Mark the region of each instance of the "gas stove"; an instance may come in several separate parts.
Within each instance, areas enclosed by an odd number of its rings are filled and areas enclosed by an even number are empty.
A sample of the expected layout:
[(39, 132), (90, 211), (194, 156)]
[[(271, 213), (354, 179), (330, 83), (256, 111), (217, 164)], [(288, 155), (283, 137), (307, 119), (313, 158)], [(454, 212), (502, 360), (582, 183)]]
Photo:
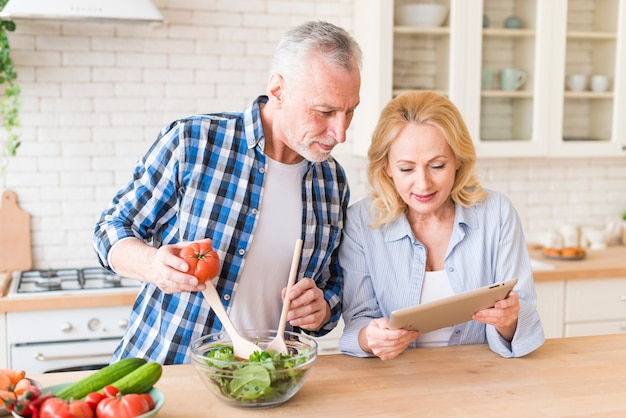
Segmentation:
[(134, 289), (138, 290), (142, 283), (141, 281), (120, 276), (98, 267), (78, 268), (14, 271), (7, 297), (19, 297), (48, 296), (72, 294), (103, 293), (126, 291)]

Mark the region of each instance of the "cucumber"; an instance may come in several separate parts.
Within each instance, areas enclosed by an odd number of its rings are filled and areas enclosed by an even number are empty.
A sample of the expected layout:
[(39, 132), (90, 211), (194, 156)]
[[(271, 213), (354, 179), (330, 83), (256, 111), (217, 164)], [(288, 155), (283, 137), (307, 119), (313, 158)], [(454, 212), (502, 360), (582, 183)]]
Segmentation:
[(73, 399), (81, 399), (89, 393), (99, 391), (105, 386), (127, 375), (147, 363), (145, 359), (139, 358), (124, 358), (97, 371), (91, 375), (60, 390), (53, 395), (66, 400)]
[(120, 393), (124, 395), (132, 393), (141, 394), (149, 391), (160, 378), (162, 373), (162, 364), (155, 362), (147, 362), (147, 363), (134, 370), (125, 376), (110, 384), (118, 389)]

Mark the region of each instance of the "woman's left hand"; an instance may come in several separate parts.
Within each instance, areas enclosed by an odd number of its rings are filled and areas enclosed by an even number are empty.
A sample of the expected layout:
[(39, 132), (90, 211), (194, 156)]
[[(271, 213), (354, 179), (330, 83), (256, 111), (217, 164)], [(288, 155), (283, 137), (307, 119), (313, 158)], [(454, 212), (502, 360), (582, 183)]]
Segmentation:
[(504, 299), (497, 301), (494, 307), (482, 310), (477, 312), (473, 315), (473, 319), (480, 322), (494, 326), (503, 338), (504, 338), (508, 341), (512, 341), (516, 328), (520, 309), (519, 296), (515, 291), (511, 291), (506, 299)]

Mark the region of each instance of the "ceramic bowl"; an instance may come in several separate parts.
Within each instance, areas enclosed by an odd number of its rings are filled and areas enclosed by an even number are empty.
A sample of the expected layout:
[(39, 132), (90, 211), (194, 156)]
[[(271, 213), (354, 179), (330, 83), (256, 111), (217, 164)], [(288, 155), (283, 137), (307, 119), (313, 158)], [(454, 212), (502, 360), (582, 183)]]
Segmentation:
[[(165, 396), (162, 391), (158, 389), (153, 387), (149, 392), (155, 403), (155, 407), (149, 412), (145, 414), (141, 415), (135, 418), (151, 418), (155, 417), (164, 404), (165, 400)], [(59, 384), (43, 388), (42, 393), (52, 392), (53, 394), (73, 383), (69, 382), (67, 383)], [(12, 413), (14, 418), (24, 418), (19, 415)]]
[(427, 27), (437, 27), (442, 25), (446, 18), (448, 10), (448, 6), (437, 4), (432, 4), (421, 3), (417, 4), (407, 4), (400, 6), (396, 13), (396, 24), (404, 26)]
[[(204, 336), (194, 341), (191, 347), (192, 356), (191, 361), (205, 385), (213, 395), (230, 405), (245, 408), (266, 408), (278, 406), (292, 398), (304, 384), (317, 358), (317, 342), (312, 338), (301, 333), (284, 332), (285, 343), (289, 351), (289, 359), (266, 358), (260, 362), (238, 359), (224, 353), (232, 350), (232, 344), (227, 334), (222, 332)], [(242, 336), (258, 344), (264, 351), (276, 335), (277, 330), (244, 330), (239, 332)]]

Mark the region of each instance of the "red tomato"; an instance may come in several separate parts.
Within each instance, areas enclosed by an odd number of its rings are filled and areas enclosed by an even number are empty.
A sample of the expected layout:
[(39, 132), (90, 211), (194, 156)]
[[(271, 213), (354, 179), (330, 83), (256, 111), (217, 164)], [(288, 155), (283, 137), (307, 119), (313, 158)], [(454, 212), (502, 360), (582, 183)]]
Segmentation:
[(93, 392), (88, 394), (85, 398), (85, 402), (89, 405), (94, 413), (96, 412), (96, 408), (100, 401), (107, 397), (103, 394), (98, 392)]
[(98, 405), (96, 411), (96, 418), (133, 418), (144, 414), (148, 412), (152, 409), (150, 404), (143, 395), (137, 394), (130, 394), (119, 397), (109, 398), (103, 399)]
[(140, 394), (147, 402), (151, 410), (155, 408), (155, 404), (154, 400), (151, 395), (147, 393), (142, 393), (144, 394)]
[(184, 259), (188, 264), (190, 268), (190, 273), (194, 275), (202, 283), (214, 278), (218, 274), (220, 267), (220, 262), (217, 253), (214, 251), (209, 243), (200, 243), (196, 242), (190, 244), (182, 249), (179, 256)]
[(107, 385), (102, 390), (104, 397), (115, 397), (119, 394), (119, 390), (115, 387), (111, 385)]
[(66, 401), (60, 398), (51, 397), (53, 398), (46, 399), (41, 406), (40, 411), (40, 418), (93, 418), (94, 416), (92, 409), (86, 402), (79, 400)]

